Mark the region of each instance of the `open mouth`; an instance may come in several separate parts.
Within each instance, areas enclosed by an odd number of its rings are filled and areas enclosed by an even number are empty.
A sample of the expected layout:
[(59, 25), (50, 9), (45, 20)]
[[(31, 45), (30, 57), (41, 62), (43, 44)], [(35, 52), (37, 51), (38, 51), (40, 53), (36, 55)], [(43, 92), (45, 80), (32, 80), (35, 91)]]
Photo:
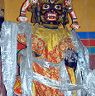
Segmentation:
[(50, 13), (48, 13), (47, 16), (47, 20), (50, 21), (55, 21), (56, 19), (56, 14)]

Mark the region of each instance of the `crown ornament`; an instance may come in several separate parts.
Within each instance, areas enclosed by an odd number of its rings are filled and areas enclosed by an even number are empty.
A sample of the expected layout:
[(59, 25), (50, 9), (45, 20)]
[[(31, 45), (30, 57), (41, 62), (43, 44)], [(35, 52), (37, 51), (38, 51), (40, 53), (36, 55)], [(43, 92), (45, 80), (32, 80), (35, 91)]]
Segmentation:
[(52, 3), (50, 4), (57, 3), (63, 3), (65, 1), (63, 0), (38, 0), (38, 2), (43, 3)]

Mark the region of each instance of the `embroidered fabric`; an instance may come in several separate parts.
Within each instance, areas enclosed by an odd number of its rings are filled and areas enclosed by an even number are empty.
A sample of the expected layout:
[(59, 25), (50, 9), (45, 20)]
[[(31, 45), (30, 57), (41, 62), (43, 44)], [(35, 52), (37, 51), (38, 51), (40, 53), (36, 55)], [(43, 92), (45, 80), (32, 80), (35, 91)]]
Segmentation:
[[(60, 64), (58, 64), (56, 65), (43, 59), (39, 59), (32, 56), (31, 46), (32, 42), (31, 35), (32, 35), (31, 24), (25, 23), (21, 23), (17, 24), (12, 22), (4, 22), (2, 26), (1, 35), (1, 49), (2, 63), (3, 81), (5, 85), (7, 92), (7, 96), (13, 96), (13, 88), (16, 76), (16, 68), (17, 60), (16, 56), (17, 50), (17, 34), (19, 33), (23, 34), (24, 32), (26, 35), (26, 39), (27, 47), (26, 49), (21, 51), (20, 54), (22, 54), (22, 61), (20, 65), (20, 72), (21, 80), (22, 86), (21, 84), (22, 90), (22, 96), (33, 96), (34, 93), (33, 92), (31, 87), (33, 84), (32, 80), (36, 80), (43, 84), (47, 86), (61, 90), (65, 95), (66, 96), (71, 96), (73, 90), (77, 90), (77, 96), (85, 96), (85, 94), (91, 94), (91, 96), (94, 96), (95, 94), (93, 90), (92, 92), (92, 88), (94, 91), (95, 89), (92, 85), (93, 83), (89, 83), (91, 77), (94, 82), (95, 77), (94, 75), (90, 75), (93, 74), (95, 73), (95, 72), (93, 72), (90, 74), (89, 63), (89, 55), (88, 51), (85, 46), (81, 43), (74, 29), (71, 32), (71, 36), (72, 40), (75, 45), (76, 49), (77, 47), (78, 59), (77, 68), (75, 73), (76, 73), (77, 84), (75, 85), (70, 83), (70, 82), (67, 71), (63, 60), (62, 62), (61, 60)], [(48, 68), (49, 66), (58, 67), (60, 68), (60, 81), (53, 80), (47, 77), (41, 75), (37, 73), (35, 73), (31, 67), (31, 65), (33, 62), (37, 62), (38, 64), (44, 68)], [(89, 93), (88, 91), (89, 88)], [(86, 81), (87, 79), (87, 83)]]

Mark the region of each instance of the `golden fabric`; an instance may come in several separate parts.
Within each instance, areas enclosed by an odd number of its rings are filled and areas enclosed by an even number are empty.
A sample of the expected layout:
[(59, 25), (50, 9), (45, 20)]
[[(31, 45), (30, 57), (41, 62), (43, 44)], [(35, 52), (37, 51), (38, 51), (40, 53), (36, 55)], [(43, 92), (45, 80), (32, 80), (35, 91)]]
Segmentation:
[(37, 30), (33, 31), (36, 33), (34, 33), (37, 37), (43, 39), (41, 40), (45, 41), (47, 48), (48, 46), (48, 51), (54, 50), (52, 49), (60, 43), (58, 42), (61, 42), (64, 38), (68, 38), (69, 37), (69, 33), (67, 32), (66, 31), (64, 28), (52, 29), (45, 28), (41, 27), (43, 28), (39, 27), (41, 28), (37, 28)]

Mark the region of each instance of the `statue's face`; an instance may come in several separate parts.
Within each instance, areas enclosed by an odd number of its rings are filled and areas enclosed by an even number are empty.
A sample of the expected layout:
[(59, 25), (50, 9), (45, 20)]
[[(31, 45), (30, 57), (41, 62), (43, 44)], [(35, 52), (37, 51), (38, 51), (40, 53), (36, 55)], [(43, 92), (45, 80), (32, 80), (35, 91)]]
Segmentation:
[(62, 4), (56, 4), (52, 3), (54, 4), (48, 3), (43, 3), (41, 6), (41, 18), (42, 22), (49, 22), (47, 23), (51, 22), (54, 23), (58, 23), (62, 17)]

